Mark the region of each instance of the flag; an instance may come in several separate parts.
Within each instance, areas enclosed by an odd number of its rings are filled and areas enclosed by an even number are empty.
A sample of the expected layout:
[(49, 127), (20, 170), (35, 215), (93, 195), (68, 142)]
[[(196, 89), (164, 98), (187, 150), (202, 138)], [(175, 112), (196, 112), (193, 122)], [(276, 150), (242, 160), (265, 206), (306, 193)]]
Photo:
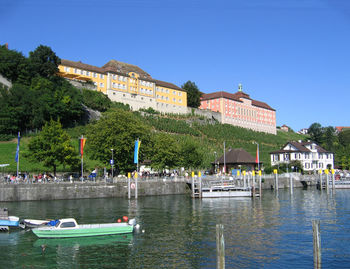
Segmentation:
[(140, 142), (138, 138), (135, 142), (134, 155), (134, 163), (137, 164), (138, 164), (139, 161), (138, 160), (139, 150), (141, 142), (141, 140)]
[(18, 140), (16, 152), (15, 161), (18, 162), (19, 156), (20, 141), (20, 132), (18, 132)]
[(79, 147), (79, 149), (81, 157), (82, 159), (83, 157), (83, 152), (86, 141), (86, 138), (82, 138), (78, 140), (80, 140)]

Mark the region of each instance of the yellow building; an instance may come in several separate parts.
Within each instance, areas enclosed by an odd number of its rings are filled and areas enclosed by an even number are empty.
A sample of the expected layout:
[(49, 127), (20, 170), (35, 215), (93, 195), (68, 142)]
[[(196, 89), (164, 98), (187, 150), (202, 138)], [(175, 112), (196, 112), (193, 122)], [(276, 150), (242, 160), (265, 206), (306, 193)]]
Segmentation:
[(83, 63), (66, 60), (61, 60), (59, 67), (59, 75), (73, 81), (93, 83), (96, 90), (105, 93), (113, 101), (129, 104), (133, 110), (138, 110), (142, 108), (152, 108), (161, 112), (170, 113), (178, 113), (182, 114), (187, 113), (187, 95), (186, 91), (171, 83), (153, 79), (149, 74), (137, 66), (112, 60), (107, 63), (101, 68)]

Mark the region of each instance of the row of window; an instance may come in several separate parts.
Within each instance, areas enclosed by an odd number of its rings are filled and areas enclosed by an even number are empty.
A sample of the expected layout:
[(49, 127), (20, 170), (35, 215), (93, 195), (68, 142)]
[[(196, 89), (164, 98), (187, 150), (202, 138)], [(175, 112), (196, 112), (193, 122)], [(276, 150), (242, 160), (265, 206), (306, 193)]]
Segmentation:
[[(99, 83), (99, 87), (102, 88), (104, 88), (104, 83)], [(93, 82), (96, 87), (98, 87), (98, 83), (97, 82)]]
[(154, 94), (153, 93), (153, 91), (145, 88), (140, 88), (140, 92), (143, 93), (150, 95)]
[(113, 82), (112, 84), (112, 88), (115, 88), (122, 89), (126, 90), (127, 88), (125, 84), (122, 84), (118, 83), (118, 84)]
[[(159, 88), (161, 87), (156, 87), (156, 92), (169, 93), (169, 89)], [(173, 95), (176, 95), (177, 92), (174, 90), (172, 91)], [(178, 96), (182, 96), (182, 92), (179, 91), (178, 94)]]
[(151, 82), (140, 80), (139, 79), (139, 83), (143, 86), (149, 87), (153, 87), (153, 83)]
[[(157, 95), (157, 98), (163, 100), (169, 101), (169, 97), (168, 97)], [(178, 99), (178, 102), (181, 103), (182, 103), (182, 99)], [(176, 98), (173, 98), (172, 101), (175, 102), (176, 102)]]
[[(274, 154), (273, 157), (273, 161), (280, 161), (280, 158), (284, 158), (283, 159), (283, 161), (289, 161), (291, 158), (291, 154), (283, 154), (282, 157), (279, 155), (281, 154)], [(309, 153), (302, 154), (300, 153), (294, 153), (294, 159), (298, 160), (302, 160), (303, 154), (305, 158), (303, 159), (311, 159), (311, 154)], [(327, 153), (319, 153), (318, 155), (318, 159), (323, 159), (323, 157), (325, 157), (324, 159), (332, 159), (332, 156), (334, 155)], [(317, 155), (313, 156), (316, 157), (316, 156)], [(316, 159), (315, 157), (314, 159)]]
[[(90, 76), (96, 78), (99, 76), (102, 80), (104, 77), (104, 75), (102, 74), (97, 73), (84, 70), (79, 70), (81, 69), (74, 68), (73, 72), (76, 74), (82, 75), (90, 77)], [(70, 68), (68, 67), (64, 67), (64, 71), (66, 72), (70, 72)]]

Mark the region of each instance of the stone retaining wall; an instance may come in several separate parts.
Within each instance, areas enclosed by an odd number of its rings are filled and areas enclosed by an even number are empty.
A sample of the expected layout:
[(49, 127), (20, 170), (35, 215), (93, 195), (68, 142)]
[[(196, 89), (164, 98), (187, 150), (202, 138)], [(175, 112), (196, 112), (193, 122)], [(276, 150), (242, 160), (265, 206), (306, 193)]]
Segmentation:
[[(75, 199), (94, 198), (121, 197), (128, 197), (128, 193), (127, 182), (119, 182), (115, 183), (56, 183), (24, 184), (0, 184), (0, 201), (20, 201), (43, 200)], [(184, 194), (189, 191), (188, 187), (184, 182), (165, 181), (167, 182), (159, 181), (138, 181), (138, 196), (164, 195), (177, 194)], [(134, 197), (134, 189), (131, 192), (132, 197)]]
[[(69, 182), (59, 183), (9, 184), (0, 184), (0, 201), (20, 201), (43, 200), (76, 199), (93, 198), (128, 197), (127, 181), (120, 181), (122, 182), (110, 183), (92, 183), (88, 182), (80, 183), (67, 183)], [(138, 180), (138, 196), (170, 195), (181, 194), (190, 194), (189, 184), (182, 180), (178, 181), (169, 179), (166, 180), (159, 179), (155, 180)], [(262, 185), (262, 189), (271, 189), (271, 186), (274, 186), (274, 179), (270, 178), (263, 181)], [(289, 178), (279, 178), (279, 188), (289, 188)], [(293, 180), (294, 187), (303, 187), (300, 181), (296, 180)], [(131, 192), (131, 196), (134, 197), (134, 191), (132, 188)]]

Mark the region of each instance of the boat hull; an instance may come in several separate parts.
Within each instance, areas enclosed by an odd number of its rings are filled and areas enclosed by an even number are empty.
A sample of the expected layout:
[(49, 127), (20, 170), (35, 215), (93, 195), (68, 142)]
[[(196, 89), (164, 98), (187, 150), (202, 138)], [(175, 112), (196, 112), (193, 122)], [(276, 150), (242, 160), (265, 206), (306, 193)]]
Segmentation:
[(252, 195), (251, 191), (241, 190), (237, 190), (233, 191), (203, 191), (202, 194), (202, 198), (223, 198), (228, 197), (226, 198), (233, 197), (251, 197)]
[(101, 227), (73, 228), (59, 229), (51, 228), (37, 228), (32, 230), (35, 235), (40, 238), (61, 238), (84, 237), (95, 236), (112, 235), (129, 233), (133, 233), (133, 226), (126, 224), (124, 225), (118, 225), (110, 226), (106, 225)]
[(0, 226), (5, 226), (18, 227), (19, 225), (19, 218), (17, 217), (11, 216), (10, 215), (8, 219), (0, 219)]

